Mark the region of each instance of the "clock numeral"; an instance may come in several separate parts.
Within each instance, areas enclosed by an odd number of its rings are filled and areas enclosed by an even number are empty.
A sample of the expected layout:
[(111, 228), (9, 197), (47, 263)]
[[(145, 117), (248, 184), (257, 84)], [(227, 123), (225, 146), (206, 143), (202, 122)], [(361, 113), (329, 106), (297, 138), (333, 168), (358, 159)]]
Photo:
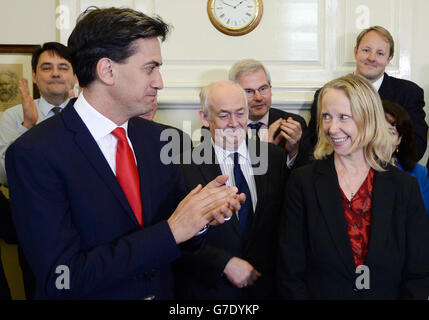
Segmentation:
[(222, 18), (226, 15), (223, 13), (218, 17)]
[(251, 14), (247, 12), (246, 15), (250, 17), (253, 16)]
[(229, 24), (230, 23), (230, 19), (228, 19), (226, 23)]

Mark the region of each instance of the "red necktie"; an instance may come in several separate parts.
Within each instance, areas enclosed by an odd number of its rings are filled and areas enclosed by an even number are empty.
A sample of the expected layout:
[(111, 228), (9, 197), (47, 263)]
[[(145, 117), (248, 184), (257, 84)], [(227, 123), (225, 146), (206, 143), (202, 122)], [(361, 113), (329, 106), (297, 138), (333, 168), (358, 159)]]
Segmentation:
[(117, 143), (116, 158), (116, 176), (135, 215), (142, 228), (143, 228), (142, 207), (139, 178), (138, 172), (133, 152), (128, 142), (124, 128), (118, 127), (111, 133), (118, 139)]

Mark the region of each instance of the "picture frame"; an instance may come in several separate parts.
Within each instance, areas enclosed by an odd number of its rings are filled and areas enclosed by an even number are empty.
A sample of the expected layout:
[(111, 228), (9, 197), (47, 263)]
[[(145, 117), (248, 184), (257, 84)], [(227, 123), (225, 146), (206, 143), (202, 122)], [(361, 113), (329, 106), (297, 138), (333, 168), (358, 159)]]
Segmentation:
[(18, 80), (22, 77), (27, 78), (29, 84), (33, 83), (30, 87), (30, 93), (35, 100), (40, 97), (40, 94), (36, 84), (34, 84), (32, 80), (32, 69), (31, 62), (32, 54), (35, 49), (40, 48), (40, 45), (12, 44), (0, 44), (0, 114), (10, 107), (21, 103), (21, 99), (18, 88)]

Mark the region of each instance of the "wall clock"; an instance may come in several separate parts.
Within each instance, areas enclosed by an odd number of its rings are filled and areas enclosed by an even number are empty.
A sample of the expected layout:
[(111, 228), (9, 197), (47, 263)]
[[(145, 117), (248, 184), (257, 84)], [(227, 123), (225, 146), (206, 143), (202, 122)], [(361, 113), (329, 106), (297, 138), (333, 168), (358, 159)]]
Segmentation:
[(263, 11), (263, 4), (262, 0), (208, 0), (207, 5), (207, 11), (211, 22), (220, 32), (233, 36), (240, 36), (248, 33), (254, 29), (259, 23), (262, 17)]

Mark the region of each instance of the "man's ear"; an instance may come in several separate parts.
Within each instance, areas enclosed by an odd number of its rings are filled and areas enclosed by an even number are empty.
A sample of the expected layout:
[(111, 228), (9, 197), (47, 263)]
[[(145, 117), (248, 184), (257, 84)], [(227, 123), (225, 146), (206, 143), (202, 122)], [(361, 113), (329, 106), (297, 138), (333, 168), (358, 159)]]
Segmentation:
[(107, 85), (112, 85), (115, 83), (114, 82), (113, 61), (111, 59), (107, 58), (102, 58), (97, 62), (96, 69), (96, 74), (98, 79)]
[(33, 83), (37, 85), (36, 80), (36, 74), (33, 70), (32, 73), (32, 79)]
[(205, 127), (209, 127), (209, 123), (207, 118), (203, 111), (201, 110), (199, 110), (199, 116), (201, 121)]
[(358, 48), (356, 45), (354, 48), (354, 54), (355, 60), (357, 60), (357, 56)]
[(387, 65), (390, 64), (391, 61), (394, 57), (393, 53), (388, 59)]

